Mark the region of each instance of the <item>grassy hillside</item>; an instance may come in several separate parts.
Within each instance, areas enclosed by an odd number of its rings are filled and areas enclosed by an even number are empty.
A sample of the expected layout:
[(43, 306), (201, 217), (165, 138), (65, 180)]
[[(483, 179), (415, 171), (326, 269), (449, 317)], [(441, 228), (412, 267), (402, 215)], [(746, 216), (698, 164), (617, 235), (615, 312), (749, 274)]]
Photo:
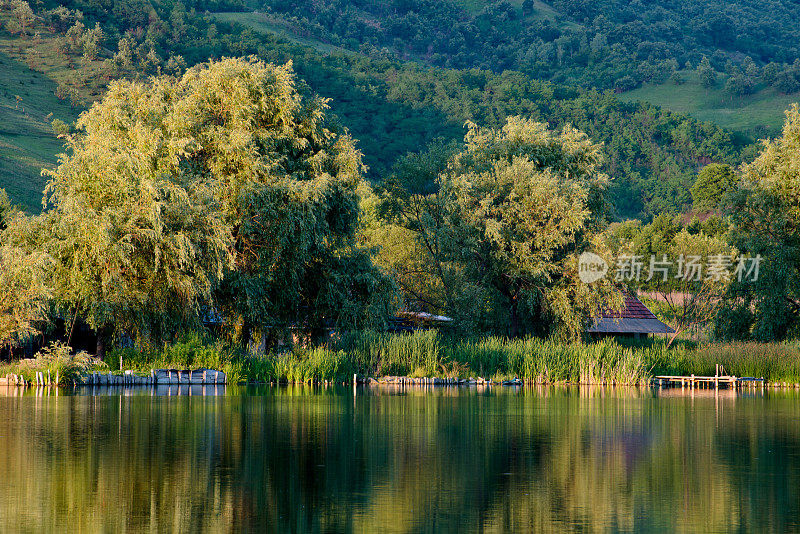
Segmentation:
[(214, 18), (221, 21), (231, 23), (238, 23), (259, 32), (268, 32), (289, 39), (302, 45), (311, 47), (323, 54), (329, 54), (333, 52), (347, 52), (347, 49), (329, 44), (315, 38), (302, 35), (302, 29), (281, 17), (266, 13), (254, 12), (232, 12), (228, 13), (213, 13)]
[(714, 88), (708, 89), (701, 86), (695, 73), (682, 73), (686, 83), (678, 85), (671, 81), (658, 85), (647, 85), (635, 90), (620, 94), (619, 99), (626, 101), (642, 101), (651, 103), (673, 111), (691, 116), (703, 121), (710, 121), (722, 127), (741, 132), (755, 138), (771, 137), (778, 134), (785, 118), (784, 112), (792, 103), (800, 101), (800, 93), (785, 95), (772, 88), (760, 86), (754, 94), (743, 96), (732, 96), (724, 91), (724, 79), (720, 79)]
[(41, 209), (42, 190), (46, 181), (41, 175), (41, 169), (56, 165), (58, 155), (63, 149), (63, 140), (57, 139), (51, 124), (56, 118), (70, 125), (88, 104), (101, 96), (106, 80), (103, 74), (102, 60), (89, 61), (59, 48), (58, 35), (39, 19), (33, 24), (29, 35), (24, 37), (5, 30), (11, 14), (0, 9), (0, 132), (0, 187), (5, 188), (13, 201), (29, 211), (35, 212)]
[[(638, 11), (617, 0), (603, 0), (618, 20), (604, 22), (583, 16), (597, 8), (561, 0), (535, 1), (525, 9), (522, 0), (511, 0), (502, 10), (499, 3), (486, 0), (451, 0), (434, 9), (423, 1), (338, 2), (332, 9), (302, 0), (290, 4), (281, 0), (251, 0), (248, 4), (270, 11), (269, 15), (246, 13), (225, 14), (224, 20), (240, 22), (259, 31), (269, 31), (313, 47), (322, 52), (374, 46), (404, 58), (431, 64), (463, 68), (477, 66), (498, 72), (506, 69), (519, 70), (536, 78), (591, 87), (610, 87), (621, 93), (624, 101), (643, 101), (728, 128), (753, 138), (775, 135), (782, 123), (784, 110), (800, 95), (783, 93), (763, 82), (761, 67), (750, 61), (759, 55), (730, 54), (729, 46), (746, 51), (759, 50), (752, 37), (709, 43), (709, 32), (731, 30), (722, 20), (749, 29), (744, 20), (759, 21), (759, 27), (793, 31), (792, 21), (796, 8), (780, 0), (766, 8), (761, 20), (747, 0), (736, 0), (741, 10), (733, 10), (718, 21), (714, 5), (700, 0), (692, 0), (691, 5), (667, 7), (668, 11), (655, 13), (651, 4)], [(704, 54), (709, 56), (720, 80), (711, 91), (700, 86), (694, 69), (677, 72), (687, 83), (679, 86), (669, 80), (674, 69), (699, 63)], [(742, 76), (757, 88), (756, 94), (732, 98), (723, 88), (729, 76), (723, 70)], [(677, 47), (663, 36), (670, 32), (681, 32), (696, 43), (696, 47)], [(785, 43), (772, 43), (775, 59), (790, 60), (797, 52)], [(350, 14), (350, 23), (332, 23), (330, 18)], [(791, 87), (791, 78), (800, 75), (790, 68), (783, 79)], [(468, 27), (461, 36), (451, 32), (469, 21)], [(630, 58), (623, 52), (637, 50)], [(639, 17), (645, 26), (634, 24)]]
[(0, 187), (5, 188), (13, 200), (32, 212), (40, 209), (43, 188), (45, 180), (40, 174), (42, 168), (53, 166), (56, 161), (56, 155), (61, 152), (63, 142), (56, 137), (51, 126), (52, 119), (58, 118), (66, 122), (72, 122), (77, 115), (75, 109), (55, 96), (56, 82), (0, 52), (0, 71), (3, 75), (0, 84)]
[[(753, 138), (771, 137), (779, 133), (784, 120), (784, 112), (792, 103), (800, 101), (800, 93), (783, 94), (771, 87), (760, 85), (754, 94), (743, 96), (732, 96), (723, 90), (727, 76), (721, 76), (715, 88), (707, 89), (702, 87), (695, 71), (681, 71), (680, 75), (686, 82), (679, 85), (672, 81), (660, 84), (647, 84), (637, 89), (619, 94), (620, 99), (627, 102), (645, 102), (735, 131)], [(260, 32), (270, 32), (305, 46), (310, 46), (324, 54), (338, 52), (347, 53), (348, 49), (327, 43), (308, 35), (303, 35), (303, 28), (273, 14), (253, 12), (215, 13), (214, 18), (227, 22), (236, 22)], [(549, 5), (536, 1), (534, 18), (546, 18), (554, 20), (556, 12)], [(479, 11), (489, 3), (484, 0), (462, 0), (457, 4), (474, 13)], [(510, 3), (518, 6), (523, 2), (519, 0)]]

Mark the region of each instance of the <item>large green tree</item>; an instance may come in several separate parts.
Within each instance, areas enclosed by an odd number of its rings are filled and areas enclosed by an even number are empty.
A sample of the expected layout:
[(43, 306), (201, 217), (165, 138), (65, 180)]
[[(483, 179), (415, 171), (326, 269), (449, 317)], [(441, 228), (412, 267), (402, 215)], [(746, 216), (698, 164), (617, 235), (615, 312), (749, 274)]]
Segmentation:
[(721, 315), (717, 333), (723, 337), (751, 337), (764, 341), (800, 336), (800, 109), (796, 104), (788, 110), (782, 136), (770, 141), (764, 141), (762, 152), (754, 161), (743, 168), (741, 187), (728, 209), (733, 225), (731, 233), (738, 248), (749, 255), (762, 257), (757, 279), (751, 275), (740, 282), (737, 278), (731, 289), (725, 312)]
[(735, 269), (738, 259), (737, 253), (722, 236), (710, 235), (700, 230), (696, 233), (691, 233), (679, 225), (679, 219), (662, 214), (651, 223), (643, 226), (638, 222), (630, 221), (610, 227), (606, 237), (609, 247), (617, 258), (616, 276), (633, 291), (643, 292), (643, 296), (653, 300), (653, 310), (676, 331), (670, 338), (670, 344), (681, 334), (688, 333), (696, 336), (706, 332), (708, 326), (712, 324), (724, 301), (723, 297), (735, 275)]
[(393, 223), (409, 232), (401, 234), (420, 252), (406, 270), (421, 270), (436, 283), (418, 284), (419, 290), (429, 287), (439, 292), (427, 300), (440, 303), (440, 311), (454, 315), (464, 325), (511, 335), (530, 333), (545, 335), (554, 333), (577, 338), (596, 307), (613, 299), (608, 283), (584, 284), (578, 280), (577, 256), (590, 248), (604, 219), (605, 207), (602, 194), (609, 179), (600, 172), (601, 147), (591, 142), (585, 134), (568, 127), (559, 132), (550, 131), (546, 125), (518, 117), (510, 117), (503, 129), (486, 129), (470, 124), (463, 149), (453, 156), (427, 193), (418, 183), (414, 194), (407, 184), (391, 181), (385, 199), (385, 212)]
[(300, 94), (291, 65), (277, 66), (252, 59), (227, 59), (195, 67), (179, 78), (159, 77), (145, 83), (125, 81), (112, 83), (104, 99), (82, 115), (58, 168), (50, 173), (46, 199), (53, 208), (42, 216), (40, 238), (45, 251), (55, 260), (54, 282), (57, 296), (67, 307), (78, 310), (101, 333), (111, 324), (158, 339), (179, 324), (194, 322), (211, 311), (249, 342), (251, 328), (267, 331), (295, 325), (316, 331), (327, 325), (368, 321), (385, 292), (384, 280), (370, 262), (368, 252), (357, 247), (354, 238), (358, 223), (358, 191), (362, 170), (361, 157), (350, 137), (325, 126), (325, 100)]
[(709, 211), (718, 209), (726, 194), (734, 190), (738, 179), (731, 166), (724, 164), (719, 164), (713, 163), (703, 167), (700, 171), (694, 184), (691, 189), (694, 210)]

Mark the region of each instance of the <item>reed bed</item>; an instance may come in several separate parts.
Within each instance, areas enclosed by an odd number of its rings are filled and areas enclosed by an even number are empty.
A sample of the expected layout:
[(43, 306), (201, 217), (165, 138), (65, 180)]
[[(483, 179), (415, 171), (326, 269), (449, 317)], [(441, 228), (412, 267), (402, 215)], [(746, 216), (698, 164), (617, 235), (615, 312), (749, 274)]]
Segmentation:
[(681, 348), (663, 351), (651, 358), (654, 374), (660, 375), (664, 374), (710, 376), (715, 375), (717, 363), (722, 366), (722, 373), (730, 376), (762, 378), (769, 382), (786, 382), (800, 385), (800, 344), (794, 341), (782, 343), (757, 343), (751, 342), (729, 343), (711, 343), (700, 346), (692, 350)]
[(484, 377), (498, 380), (516, 378), (531, 382), (544, 383), (566, 382), (603, 384), (607, 383), (640, 384), (649, 380), (648, 366), (640, 351), (609, 341), (587, 344), (566, 344), (533, 338), (515, 339), (492, 337), (469, 339), (455, 339), (444, 337), (435, 331), (426, 331), (406, 334), (368, 333), (357, 334), (343, 340), (336, 346), (358, 364), (358, 372), (370, 375), (392, 375), (466, 377)]
[(290, 350), (258, 356), (247, 354), (222, 342), (199, 335), (192, 335), (156, 350), (117, 349), (111, 352), (106, 362), (100, 362), (84, 354), (72, 355), (64, 345), (49, 347), (34, 359), (0, 365), (0, 377), (10, 373), (21, 375), (31, 381), (39, 371), (68, 380), (80, 374), (122, 368), (146, 373), (155, 368), (209, 368), (224, 371), (230, 382), (347, 382), (356, 374), (361, 376), (474, 377), (497, 380), (517, 378), (530, 383), (619, 384), (629, 385), (646, 384), (656, 375), (713, 375), (719, 363), (727, 375), (761, 377), (770, 382), (800, 383), (800, 342), (762, 344), (758, 343), (679, 343), (668, 348), (662, 339), (652, 339), (637, 343), (613, 340), (581, 343), (561, 343), (553, 340), (532, 338), (512, 339), (499, 337), (453, 338), (432, 330), (401, 334), (367, 331), (350, 333), (320, 347), (295, 347)]

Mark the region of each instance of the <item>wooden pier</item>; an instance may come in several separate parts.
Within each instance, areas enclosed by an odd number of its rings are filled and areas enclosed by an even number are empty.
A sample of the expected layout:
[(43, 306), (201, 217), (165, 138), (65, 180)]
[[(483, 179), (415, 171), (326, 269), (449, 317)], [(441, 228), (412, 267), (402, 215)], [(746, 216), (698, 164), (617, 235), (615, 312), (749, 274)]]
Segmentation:
[(720, 365), (716, 365), (716, 376), (698, 376), (694, 375), (686, 376), (675, 376), (667, 375), (654, 377), (653, 381), (656, 385), (670, 387), (677, 387), (679, 384), (682, 389), (687, 388), (697, 388), (718, 389), (721, 387), (731, 387), (735, 388), (765, 386), (765, 378), (747, 377), (739, 377), (722, 374), (724, 371)]

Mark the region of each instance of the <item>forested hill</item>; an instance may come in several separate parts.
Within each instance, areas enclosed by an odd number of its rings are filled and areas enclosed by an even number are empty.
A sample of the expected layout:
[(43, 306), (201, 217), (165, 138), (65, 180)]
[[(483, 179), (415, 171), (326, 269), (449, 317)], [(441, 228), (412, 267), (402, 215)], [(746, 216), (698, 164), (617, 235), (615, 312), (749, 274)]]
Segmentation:
[(697, 67), (706, 56), (714, 70), (734, 75), (743, 85), (755, 85), (761, 77), (789, 92), (800, 88), (800, 65), (793, 65), (800, 55), (800, 4), (792, 0), (729, 0), (722, 2), (707, 0), (553, 0), (548, 3), (534, 0), (337, 0), (322, 2), (315, 0), (249, 0), (255, 8), (279, 15), (304, 35), (351, 49), (375, 47), (408, 58), (418, 58), (438, 66), (457, 68), (485, 68), (500, 72), (507, 69), (521, 70), (538, 78), (585, 86), (627, 90), (646, 82), (664, 82), (680, 69)]
[[(331, 99), (332, 110), (358, 140), (370, 170), (370, 179), (380, 181), (401, 154), (422, 150), (436, 138), (462, 138), (466, 119), (487, 126), (499, 126), (509, 114), (523, 114), (558, 126), (569, 123), (587, 132), (592, 138), (605, 143), (606, 171), (614, 178), (613, 195), (620, 216), (652, 215), (662, 211), (680, 211), (689, 201), (689, 188), (700, 165), (713, 161), (737, 164), (749, 140), (736, 139), (718, 127), (643, 104), (621, 102), (610, 92), (571, 88), (537, 80), (520, 72), (426, 67), (414, 62), (404, 62), (373, 49), (359, 53), (322, 50), (317, 40), (308, 47), (225, 19), (198, 9), (228, 11), (244, 7), (222, 3), (197, 5), (133, 0), (98, 3), (94, 1), (47, 2), (35, 11), (23, 29), (14, 0), (0, 14), (5, 25), (0, 42), (13, 43), (4, 49), (10, 55), (59, 81), (56, 92), (80, 106), (88, 104), (109, 79), (125, 76), (132, 77), (181, 71), (184, 67), (213, 58), (254, 54), (273, 62), (293, 61), (296, 70), (314, 92)], [(41, 180), (32, 166), (30, 175), (11, 173), (0, 176), (0, 186), (20, 180)], [(35, 209), (38, 199), (20, 197), (19, 201)]]

